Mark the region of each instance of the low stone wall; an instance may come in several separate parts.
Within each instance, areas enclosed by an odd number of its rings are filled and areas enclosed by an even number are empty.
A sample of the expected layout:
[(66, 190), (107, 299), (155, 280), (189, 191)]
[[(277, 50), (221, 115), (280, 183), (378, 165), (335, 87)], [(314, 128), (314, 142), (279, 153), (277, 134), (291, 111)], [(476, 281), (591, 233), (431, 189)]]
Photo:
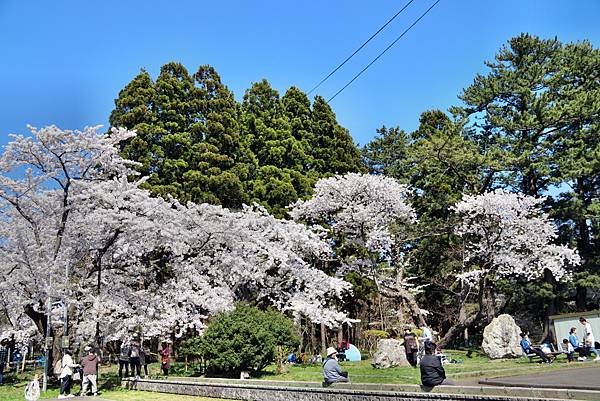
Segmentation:
[(123, 380), (123, 386), (133, 390), (149, 391), (174, 394), (178, 394), (251, 401), (347, 401), (385, 401), (398, 400), (415, 401), (420, 400), (471, 401), (509, 401), (513, 400), (526, 401), (555, 400), (600, 400), (600, 392), (559, 389), (540, 389), (470, 386), (439, 386), (428, 393), (418, 385), (351, 384), (339, 384), (323, 389), (319, 383), (309, 382), (285, 382), (250, 380), (204, 379), (185, 379), (177, 380), (129, 379)]

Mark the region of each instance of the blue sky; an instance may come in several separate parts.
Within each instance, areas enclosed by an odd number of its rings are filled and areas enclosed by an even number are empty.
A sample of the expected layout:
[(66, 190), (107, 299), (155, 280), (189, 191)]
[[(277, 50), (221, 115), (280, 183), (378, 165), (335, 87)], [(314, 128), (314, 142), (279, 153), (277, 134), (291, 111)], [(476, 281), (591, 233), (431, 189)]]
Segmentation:
[[(180, 61), (193, 73), (202, 64), (212, 64), (239, 100), (252, 82), (266, 78), (282, 93), (292, 85), (307, 91), (365, 40), (407, 1), (279, 0), (164, 1), (110, 0), (44, 1), (0, 0), (0, 144), (6, 143), (8, 133), (27, 133), (26, 124), (37, 126), (55, 124), (62, 128), (77, 129), (89, 125), (106, 124), (119, 90), (144, 67), (156, 78), (162, 63)], [(484, 60), (489, 60), (508, 39), (522, 32), (529, 32), (544, 37), (557, 37), (564, 42), (588, 39), (597, 47), (600, 43), (600, 0), (563, 0), (443, 0), (431, 12), (358, 80), (331, 102), (340, 121), (361, 145), (369, 141), (381, 125), (398, 125), (410, 131), (416, 127), (420, 113), (431, 108), (445, 109), (458, 103), (457, 94), (472, 81), (476, 73), (485, 71)], [(364, 49), (317, 91), (328, 99), (430, 6), (434, 0), (415, 0), (413, 4)]]

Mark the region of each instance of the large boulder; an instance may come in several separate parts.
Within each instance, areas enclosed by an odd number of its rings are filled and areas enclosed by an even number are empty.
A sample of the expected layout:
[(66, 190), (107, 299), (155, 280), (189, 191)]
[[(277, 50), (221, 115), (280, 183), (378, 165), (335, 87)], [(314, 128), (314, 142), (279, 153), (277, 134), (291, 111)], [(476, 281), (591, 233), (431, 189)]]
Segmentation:
[(523, 354), (519, 343), (521, 330), (510, 315), (506, 314), (502, 314), (492, 320), (490, 324), (486, 326), (484, 330), (482, 348), (486, 355), (493, 359), (510, 358), (519, 357)]
[(373, 357), (372, 365), (376, 368), (388, 368), (398, 366), (409, 366), (409, 362), (407, 360), (404, 347), (401, 342), (395, 339), (383, 339), (378, 342), (378, 348)]

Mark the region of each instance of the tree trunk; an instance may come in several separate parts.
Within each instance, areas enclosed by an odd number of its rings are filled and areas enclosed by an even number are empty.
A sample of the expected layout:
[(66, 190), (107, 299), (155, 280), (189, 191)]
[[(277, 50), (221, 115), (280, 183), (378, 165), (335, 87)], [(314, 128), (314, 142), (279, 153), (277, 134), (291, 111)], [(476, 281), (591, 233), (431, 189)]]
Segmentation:
[(541, 338), (540, 343), (542, 343), (553, 340), (553, 335), (551, 331), (551, 325), (550, 316), (557, 313), (557, 305), (558, 297), (556, 296), (557, 290), (557, 284), (556, 280), (552, 274), (548, 269), (544, 269), (544, 281), (552, 286), (553, 291), (551, 292), (554, 294), (546, 309), (544, 319), (544, 330)]
[[(45, 313), (36, 311), (33, 304), (28, 304), (24, 306), (24, 312), (34, 323), (39, 332), (43, 336), (45, 336), (46, 332), (47, 318)], [(44, 308), (40, 304), (40, 308)]]
[(437, 344), (442, 348), (446, 347), (452, 340), (470, 327), (475, 323), (480, 320), (482, 314), (481, 309), (476, 313), (472, 314), (471, 316), (467, 317), (463, 306), (461, 309), (462, 313), (458, 315), (464, 317), (462, 318), (459, 317), (459, 321), (449, 328), (443, 337)]
[[(585, 268), (586, 263), (593, 257), (590, 228), (585, 216), (577, 216), (576, 221), (578, 230), (577, 241), (577, 247), (581, 260), (581, 264), (580, 268)], [(587, 287), (577, 285), (576, 290), (576, 295), (575, 299), (576, 303), (576, 307), (578, 311), (583, 311), (587, 310)], [(576, 195), (582, 203), (585, 209), (590, 206), (590, 201), (589, 197), (585, 196), (586, 190), (586, 186), (583, 178), (578, 178), (576, 181), (577, 185), (575, 191)]]
[(317, 350), (318, 349), (317, 344), (316, 332), (315, 328), (315, 324), (311, 322), (309, 322), (310, 326), (310, 339), (311, 349), (311, 353), (315, 353)]
[(327, 345), (326, 334), (326, 327), (324, 323), (322, 323), (320, 324), (321, 338), (321, 350), (324, 355), (326, 352)]

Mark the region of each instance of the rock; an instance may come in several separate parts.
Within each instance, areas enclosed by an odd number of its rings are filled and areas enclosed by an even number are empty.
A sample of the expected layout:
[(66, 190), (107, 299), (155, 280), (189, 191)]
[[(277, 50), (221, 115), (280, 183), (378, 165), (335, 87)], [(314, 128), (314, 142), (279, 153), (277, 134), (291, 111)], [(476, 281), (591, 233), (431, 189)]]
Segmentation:
[(506, 314), (502, 314), (492, 320), (490, 324), (486, 326), (484, 330), (482, 348), (485, 354), (494, 359), (519, 357), (523, 354), (519, 343), (521, 330), (510, 315)]
[(410, 366), (407, 360), (404, 347), (401, 342), (395, 339), (383, 339), (378, 342), (378, 348), (373, 357), (372, 365), (376, 368), (384, 368), (382, 369), (398, 366)]

